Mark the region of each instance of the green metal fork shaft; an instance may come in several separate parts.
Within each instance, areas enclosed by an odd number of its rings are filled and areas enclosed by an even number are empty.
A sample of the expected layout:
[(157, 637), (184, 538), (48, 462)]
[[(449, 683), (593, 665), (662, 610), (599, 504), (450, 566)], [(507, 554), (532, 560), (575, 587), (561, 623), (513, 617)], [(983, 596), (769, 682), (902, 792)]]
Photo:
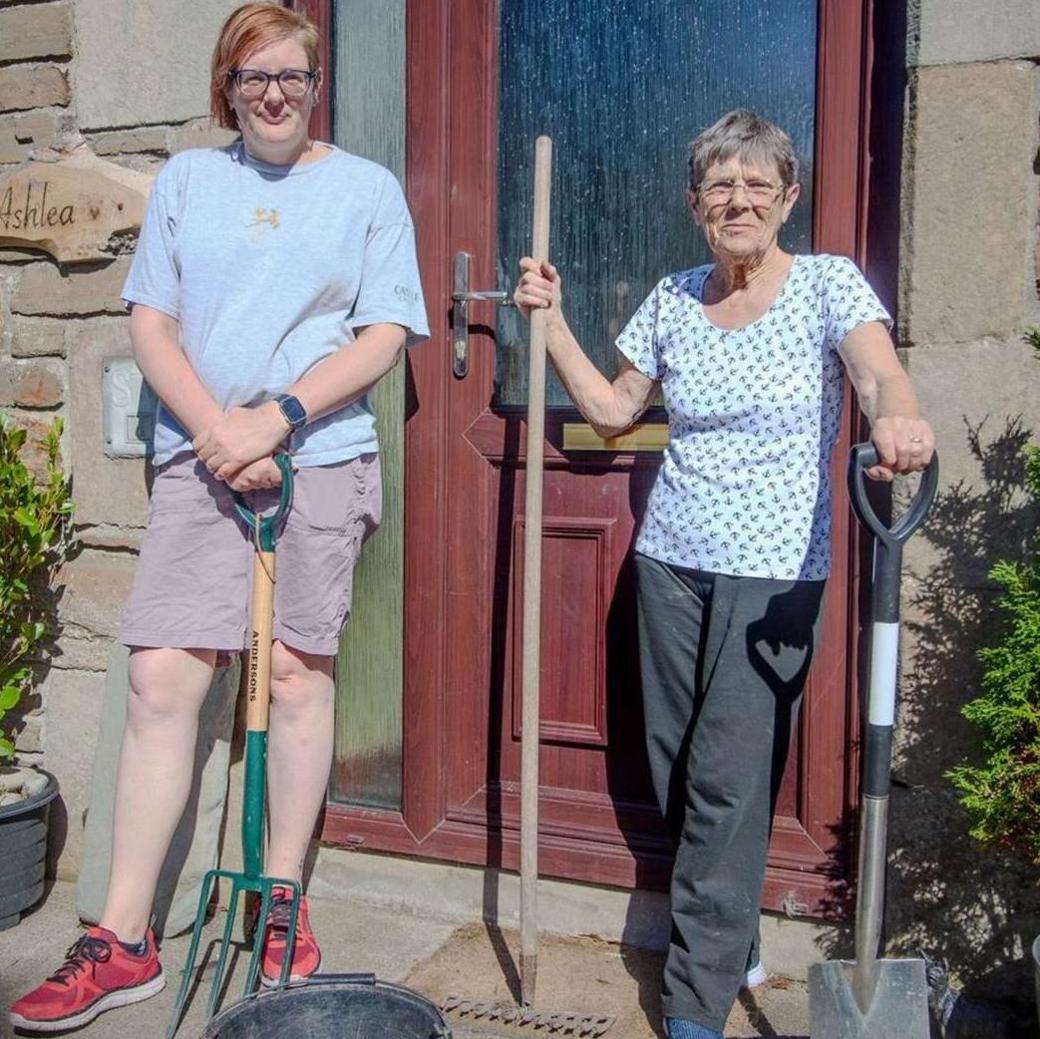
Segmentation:
[(259, 731), (247, 731), (245, 739), (245, 765), (243, 814), (241, 828), (244, 872), (247, 879), (258, 879), (261, 873), (264, 820), (264, 805), (266, 781), (267, 730)]

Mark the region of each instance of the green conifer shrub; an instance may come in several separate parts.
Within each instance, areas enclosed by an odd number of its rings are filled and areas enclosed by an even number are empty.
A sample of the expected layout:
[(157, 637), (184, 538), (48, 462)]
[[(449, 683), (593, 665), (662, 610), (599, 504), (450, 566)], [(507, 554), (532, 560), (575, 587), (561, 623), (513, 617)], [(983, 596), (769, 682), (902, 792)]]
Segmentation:
[[(1035, 530), (1023, 559), (1000, 559), (989, 573), (1002, 590), (996, 603), (1007, 621), (999, 641), (978, 651), (983, 668), (981, 695), (964, 706), (962, 715), (977, 728), (981, 741), (982, 761), (964, 761), (948, 773), (969, 816), (972, 836), (985, 843), (1015, 848), (1040, 864), (1040, 536)], [(1026, 446), (1024, 489), (1034, 503), (1040, 504), (1040, 444)], [(1027, 330), (1027, 337), (1040, 356), (1040, 327)]]

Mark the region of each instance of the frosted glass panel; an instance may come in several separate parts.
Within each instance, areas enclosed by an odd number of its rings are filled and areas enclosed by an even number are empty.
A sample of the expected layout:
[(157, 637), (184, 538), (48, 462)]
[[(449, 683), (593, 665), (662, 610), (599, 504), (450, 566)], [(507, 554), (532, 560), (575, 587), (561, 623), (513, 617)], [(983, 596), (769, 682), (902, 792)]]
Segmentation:
[[(613, 338), (654, 284), (667, 273), (706, 262), (711, 258), (685, 207), (687, 142), (731, 108), (746, 107), (777, 123), (790, 134), (803, 166), (801, 197), (781, 243), (796, 253), (810, 249), (817, 20), (817, 0), (500, 0), (499, 20), (498, 279), (503, 289), (515, 283), (518, 258), (530, 250), (533, 141), (543, 132), (554, 138), (551, 252), (564, 278), (565, 308), (578, 338), (602, 370), (612, 376), (617, 366)], [(526, 327), (515, 310), (499, 308), (496, 402), (507, 405), (526, 403)], [(550, 404), (569, 403), (553, 372), (546, 390)]]
[[(371, 400), (376, 411), (383, 486), (383, 514), (380, 528), (366, 545), (354, 576), (351, 618), (342, 638), (336, 666), (336, 712), (335, 753), (329, 793), (331, 801), (387, 809), (400, 809), (402, 780), (403, 628), (403, 495), (404, 365), (398, 365), (374, 389)], [(336, 0), (334, 7), (333, 138), (340, 147), (385, 165), (403, 181), (405, 124), (405, 0)]]

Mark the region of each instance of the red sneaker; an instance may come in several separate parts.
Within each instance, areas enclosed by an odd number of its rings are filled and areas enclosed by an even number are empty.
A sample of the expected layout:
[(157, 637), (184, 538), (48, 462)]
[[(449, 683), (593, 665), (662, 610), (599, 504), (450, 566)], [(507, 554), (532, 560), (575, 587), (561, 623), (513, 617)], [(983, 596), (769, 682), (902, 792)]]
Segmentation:
[(125, 950), (111, 931), (95, 926), (88, 929), (67, 952), (65, 963), (43, 983), (11, 1005), (9, 1017), (13, 1026), (24, 1031), (38, 1033), (59, 1032), (84, 1026), (106, 1010), (144, 1000), (161, 991), (165, 984), (165, 977), (157, 956), (154, 939), (150, 928), (146, 935), (146, 951), (139, 956)]
[[(291, 901), (291, 891), (287, 888), (277, 887), (272, 890), (272, 898), (264, 933), (264, 944), (261, 962), (261, 984), (268, 988), (277, 986), (285, 953)], [(294, 982), (306, 980), (318, 970), (321, 960), (321, 953), (310, 924), (307, 897), (300, 896), (295, 937), (289, 981)]]

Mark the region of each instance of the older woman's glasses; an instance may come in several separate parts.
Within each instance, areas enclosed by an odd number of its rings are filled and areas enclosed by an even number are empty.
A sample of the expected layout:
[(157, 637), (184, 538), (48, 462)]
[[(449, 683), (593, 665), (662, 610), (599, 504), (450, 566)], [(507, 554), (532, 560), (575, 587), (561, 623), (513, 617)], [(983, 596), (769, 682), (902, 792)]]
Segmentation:
[(255, 69), (244, 68), (228, 71), (229, 78), (235, 83), (243, 97), (255, 99), (264, 96), (272, 80), (277, 81), (280, 90), (284, 96), (292, 98), (302, 97), (308, 92), (317, 74), (313, 71), (297, 69), (286, 69), (274, 74)]
[(784, 187), (764, 178), (754, 178), (744, 181), (726, 178), (702, 182), (699, 191), (708, 203), (713, 205), (731, 201), (738, 188), (742, 187), (750, 201), (755, 205), (771, 204)]

